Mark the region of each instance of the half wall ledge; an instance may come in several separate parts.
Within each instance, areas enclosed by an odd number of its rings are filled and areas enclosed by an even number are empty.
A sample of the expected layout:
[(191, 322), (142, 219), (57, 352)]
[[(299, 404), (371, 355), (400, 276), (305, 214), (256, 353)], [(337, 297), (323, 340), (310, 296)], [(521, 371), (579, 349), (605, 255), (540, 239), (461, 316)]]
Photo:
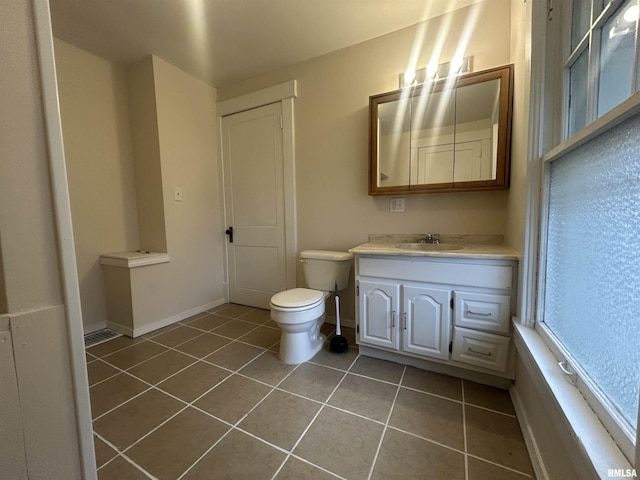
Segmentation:
[(100, 259), (100, 264), (103, 265), (126, 268), (133, 268), (170, 262), (170, 258), (167, 253), (157, 252), (142, 251), (132, 251), (120, 252), (101, 254)]

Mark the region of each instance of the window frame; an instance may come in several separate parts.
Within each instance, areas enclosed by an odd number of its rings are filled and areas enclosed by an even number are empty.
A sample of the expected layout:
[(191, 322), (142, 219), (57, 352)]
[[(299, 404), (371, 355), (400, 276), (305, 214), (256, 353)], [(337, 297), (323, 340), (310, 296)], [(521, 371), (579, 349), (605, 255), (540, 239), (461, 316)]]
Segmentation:
[[(558, 362), (565, 365), (567, 380), (577, 388), (632, 465), (640, 455), (639, 420), (633, 426), (624, 418), (544, 323), (544, 303), (548, 222), (550, 165), (571, 151), (607, 132), (626, 120), (640, 113), (640, 69), (639, 26), (636, 27), (634, 46), (634, 63), (632, 75), (631, 97), (601, 116), (597, 116), (598, 102), (601, 35), (603, 25), (617, 12), (626, 0), (591, 0), (590, 27), (571, 52), (572, 2), (561, 2), (554, 11), (546, 11), (545, 15), (559, 14), (559, 21), (553, 23), (545, 20), (543, 28), (534, 18), (532, 36), (544, 35), (547, 51), (537, 55), (532, 51), (532, 79), (536, 77), (549, 81), (533, 90), (531, 106), (539, 111), (531, 113), (529, 180), (528, 216), (524, 278), (533, 283), (525, 293), (521, 315), (525, 325), (534, 329)], [(585, 126), (569, 138), (569, 69), (586, 49), (588, 56), (587, 100)], [(560, 41), (560, 52), (553, 50), (553, 40)], [(562, 102), (553, 102), (559, 91)]]
[[(569, 131), (570, 83), (570, 70), (583, 52), (587, 51), (587, 66), (586, 104), (585, 126), (589, 125), (598, 119), (598, 105), (600, 54), (602, 43), (602, 29), (606, 23), (627, 0), (603, 0), (591, 0), (590, 27), (572, 51), (571, 47), (572, 11), (573, 2), (562, 2), (557, 11), (561, 15), (560, 37), (562, 56), (562, 106), (559, 113), (562, 119), (562, 129), (561, 140), (567, 140), (570, 136)], [(640, 90), (640, 30), (637, 26), (634, 38), (634, 65), (632, 71), (633, 83), (630, 87), (631, 97)], [(603, 7), (602, 3), (607, 3)]]

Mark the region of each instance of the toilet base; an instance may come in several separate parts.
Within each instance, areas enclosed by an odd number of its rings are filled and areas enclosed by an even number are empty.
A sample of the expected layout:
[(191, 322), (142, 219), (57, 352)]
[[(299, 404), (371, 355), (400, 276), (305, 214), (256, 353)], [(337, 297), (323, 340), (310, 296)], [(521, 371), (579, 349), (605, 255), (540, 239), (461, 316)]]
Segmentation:
[(280, 360), (286, 364), (295, 365), (309, 360), (321, 350), (327, 337), (322, 333), (313, 338), (309, 338), (309, 332), (304, 332), (292, 333), (282, 332), (279, 353)]

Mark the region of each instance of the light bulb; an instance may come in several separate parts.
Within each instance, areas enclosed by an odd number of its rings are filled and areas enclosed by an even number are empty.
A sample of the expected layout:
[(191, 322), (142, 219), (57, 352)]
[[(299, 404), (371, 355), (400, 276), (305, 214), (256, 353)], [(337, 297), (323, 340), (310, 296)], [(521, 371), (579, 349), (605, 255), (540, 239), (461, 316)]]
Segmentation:
[(404, 82), (406, 86), (409, 86), (413, 84), (416, 78), (416, 71), (413, 69), (409, 69), (405, 71), (404, 76)]
[(637, 5), (632, 5), (634, 6), (631, 6), (624, 12), (623, 17), (627, 22), (635, 22), (638, 20), (640, 11)]

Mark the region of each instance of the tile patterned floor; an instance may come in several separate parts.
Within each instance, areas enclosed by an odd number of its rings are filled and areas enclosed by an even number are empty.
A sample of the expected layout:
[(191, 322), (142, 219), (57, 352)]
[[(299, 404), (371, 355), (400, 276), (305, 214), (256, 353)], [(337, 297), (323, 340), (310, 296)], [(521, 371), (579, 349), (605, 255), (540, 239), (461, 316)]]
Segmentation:
[[(343, 330), (353, 348), (340, 355), (323, 350), (310, 361), (296, 366), (283, 365), (277, 358), (279, 331), (267, 311), (236, 305), (225, 305), (136, 339), (119, 337), (86, 349), (99, 480), (174, 479), (375, 479), (522, 480), (534, 476), (509, 395), (504, 391), (451, 377), (358, 355), (352, 328)], [(333, 326), (323, 325), (324, 333), (333, 334)]]

